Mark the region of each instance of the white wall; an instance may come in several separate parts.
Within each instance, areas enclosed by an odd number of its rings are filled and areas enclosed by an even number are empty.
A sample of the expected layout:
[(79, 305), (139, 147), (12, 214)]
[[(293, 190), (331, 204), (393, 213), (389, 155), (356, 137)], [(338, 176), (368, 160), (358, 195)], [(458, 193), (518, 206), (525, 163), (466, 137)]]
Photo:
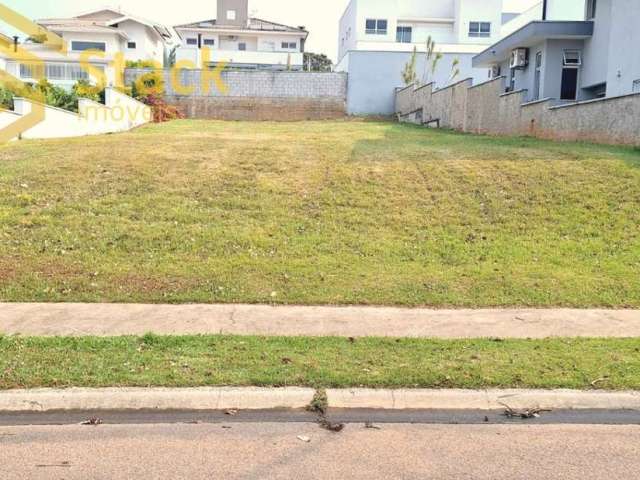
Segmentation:
[[(22, 133), (22, 138), (27, 139), (66, 138), (126, 131), (152, 121), (151, 108), (109, 87), (106, 91), (105, 105), (85, 99), (79, 100), (79, 114), (53, 107), (40, 104), (44, 109), (45, 117), (43, 121)], [(20, 98), (14, 98), (14, 112), (0, 111), (0, 127), (5, 127), (20, 117), (31, 112), (36, 103), (31, 100)]]
[[(497, 42), (501, 38), (502, 16), (502, 0), (456, 0), (456, 9), (455, 13), (456, 23), (456, 43), (470, 43), (484, 45), (489, 45)], [(469, 24), (472, 22), (487, 22), (491, 23), (491, 35), (489, 38), (485, 37), (469, 37)]]
[[(444, 53), (477, 53), (500, 38), (502, 18), (502, 0), (352, 0), (341, 18), (339, 38), (340, 45), (339, 60), (350, 50), (397, 51), (410, 51), (415, 45), (419, 50), (430, 36)], [(492, 36), (487, 38), (469, 36), (469, 23), (476, 21), (492, 23)], [(383, 35), (366, 33), (366, 19), (387, 19), (387, 34)], [(396, 38), (397, 26), (410, 26), (412, 30), (412, 44), (398, 43)], [(348, 35), (349, 28), (353, 29), (352, 34)], [(460, 45), (470, 46), (462, 49)]]
[(584, 20), (585, 14), (585, 0), (548, 0), (547, 17), (548, 20)]
[[(137, 60), (154, 60), (163, 66), (164, 52), (164, 45), (157, 35), (153, 34), (148, 26), (129, 20), (119, 24), (119, 29), (124, 31), (129, 38), (122, 43), (122, 49), (126, 60), (136, 61)], [(131, 49), (127, 48), (127, 42), (136, 42), (136, 49)]]

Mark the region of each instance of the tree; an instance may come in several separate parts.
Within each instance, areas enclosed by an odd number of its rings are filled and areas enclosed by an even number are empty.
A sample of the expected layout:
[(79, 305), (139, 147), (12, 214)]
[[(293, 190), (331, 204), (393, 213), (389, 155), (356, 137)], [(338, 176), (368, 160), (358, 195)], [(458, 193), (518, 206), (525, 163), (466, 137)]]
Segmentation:
[(304, 52), (304, 62), (305, 70), (316, 72), (328, 72), (332, 71), (333, 63), (327, 55), (308, 52)]
[(408, 63), (404, 67), (402, 72), (402, 76), (403, 80), (407, 86), (413, 84), (417, 82), (416, 66), (417, 58), (417, 49), (414, 45), (413, 53)]

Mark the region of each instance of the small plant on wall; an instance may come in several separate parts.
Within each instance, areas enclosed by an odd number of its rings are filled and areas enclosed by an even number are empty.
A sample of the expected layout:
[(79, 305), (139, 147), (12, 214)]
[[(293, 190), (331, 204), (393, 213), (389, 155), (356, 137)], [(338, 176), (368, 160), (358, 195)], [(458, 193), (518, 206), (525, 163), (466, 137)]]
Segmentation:
[(404, 82), (406, 86), (417, 83), (416, 65), (417, 61), (417, 49), (418, 48), (414, 47), (412, 55), (408, 63), (404, 67), (402, 73), (402, 77)]

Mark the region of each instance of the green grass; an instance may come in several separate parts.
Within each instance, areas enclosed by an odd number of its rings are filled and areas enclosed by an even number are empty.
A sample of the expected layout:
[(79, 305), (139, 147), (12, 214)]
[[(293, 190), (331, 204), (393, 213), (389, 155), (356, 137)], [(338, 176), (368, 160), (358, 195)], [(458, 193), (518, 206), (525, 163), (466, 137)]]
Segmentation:
[(144, 337), (92, 338), (0, 338), (0, 389), (47, 387), (165, 386), (180, 387), (223, 385), (342, 387), (422, 387), (455, 388), (512, 387), (518, 388), (640, 389), (640, 341), (636, 339), (587, 339), (435, 341), (431, 340), (359, 339), (354, 342), (336, 338), (277, 338), (212, 336), (190, 337), (161, 337), (149, 335)]
[(311, 304), (380, 304), (470, 307), (507, 306), (640, 307), (640, 151), (629, 148), (551, 142), (522, 138), (498, 139), (382, 122), (349, 121), (282, 123), (181, 121), (143, 128), (126, 134), (68, 140), (25, 141), (0, 148), (0, 301), (163, 302), (261, 302)]

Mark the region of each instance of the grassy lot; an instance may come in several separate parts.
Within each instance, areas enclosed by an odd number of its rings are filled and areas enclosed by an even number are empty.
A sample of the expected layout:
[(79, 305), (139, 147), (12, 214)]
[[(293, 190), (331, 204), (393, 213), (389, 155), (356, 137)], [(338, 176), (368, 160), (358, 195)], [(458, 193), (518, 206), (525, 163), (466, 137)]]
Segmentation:
[(382, 122), (346, 121), (295, 123), (265, 123), (183, 121), (147, 127), (125, 134), (71, 140), (27, 141), (0, 148), (0, 301), (261, 302), (313, 304), (380, 304), (446, 306), (580, 306), (640, 307), (640, 150), (580, 144), (562, 144), (529, 139), (494, 139)]
[(475, 340), (455, 341), (364, 339), (351, 342), (347, 339), (328, 338), (312, 339), (307, 338), (209, 337), (160, 337), (148, 335), (144, 337), (94, 338), (55, 338), (49, 339), (6, 337), (0, 339), (0, 389), (39, 387), (170, 386), (238, 385), (275, 386), (291, 385), (321, 387), (427, 387), (450, 388), (507, 387), (602, 389), (640, 389), (640, 344), (637, 339), (603, 340)]

